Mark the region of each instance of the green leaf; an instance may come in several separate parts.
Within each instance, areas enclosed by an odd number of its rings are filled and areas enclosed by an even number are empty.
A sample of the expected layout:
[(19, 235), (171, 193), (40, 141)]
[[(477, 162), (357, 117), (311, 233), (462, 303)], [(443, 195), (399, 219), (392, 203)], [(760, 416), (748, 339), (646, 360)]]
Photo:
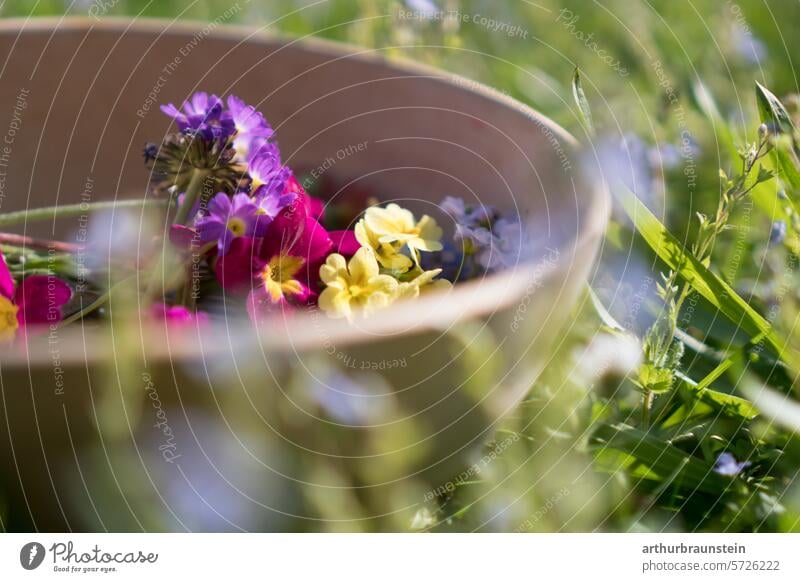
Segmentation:
[(790, 147), (786, 144), (777, 143), (771, 152), (775, 159), (779, 178), (789, 187), (795, 192), (800, 192), (800, 172), (797, 165), (797, 159)]
[(711, 465), (696, 457), (691, 456), (671, 444), (660, 439), (651, 432), (646, 432), (625, 424), (599, 425), (593, 436), (595, 441), (594, 448), (601, 456), (607, 448), (622, 451), (649, 469), (645, 478), (662, 480), (672, 477), (674, 486), (689, 490), (694, 490), (719, 495), (731, 484), (732, 479), (713, 472)]
[(636, 229), (662, 261), (677, 272), (688, 284), (733, 322), (752, 336), (761, 336), (776, 351), (778, 355), (791, 364), (798, 361), (794, 353), (764, 318), (759, 314), (725, 282), (706, 267), (674, 238), (663, 225), (631, 191), (624, 191), (621, 196), (622, 205), (634, 224)]
[(594, 135), (595, 131), (589, 104), (582, 87), (580, 72), (576, 66), (572, 81), (572, 89), (574, 98), (578, 106), (581, 116), (582, 121), (587, 131), (590, 135)]
[(620, 332), (625, 331), (623, 327), (604, 306), (599, 298), (591, 287), (592, 286), (587, 286), (589, 296), (594, 308), (601, 320), (609, 329)]
[(648, 390), (656, 394), (666, 393), (671, 389), (674, 376), (673, 371), (668, 368), (657, 367), (650, 364), (645, 364), (640, 367), (638, 374), (638, 383), (642, 389)]
[(758, 107), (762, 123), (767, 124), (771, 132), (787, 134), (792, 137), (794, 133), (794, 125), (788, 112), (779, 99), (771, 92), (762, 85), (756, 82), (756, 94)]
[(713, 97), (708, 89), (703, 83), (698, 81), (692, 86), (694, 98), (700, 109), (708, 118), (712, 123), (715, 132), (719, 141), (727, 148), (728, 152), (732, 159), (738, 159), (738, 150), (733, 132), (729, 124), (723, 117)]
[(709, 386), (726, 371), (733, 363), (730, 359), (726, 359), (703, 379), (697, 383), (682, 374), (678, 374), (682, 386), (691, 394), (699, 400), (716, 410), (727, 415), (751, 420), (758, 416), (758, 410), (750, 401), (740, 397), (710, 389)]

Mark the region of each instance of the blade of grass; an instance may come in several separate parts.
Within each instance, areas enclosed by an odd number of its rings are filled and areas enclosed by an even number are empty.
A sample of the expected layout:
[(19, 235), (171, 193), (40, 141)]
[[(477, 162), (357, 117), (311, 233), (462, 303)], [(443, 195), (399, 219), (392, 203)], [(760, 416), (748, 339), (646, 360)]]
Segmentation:
[(674, 238), (666, 228), (632, 192), (626, 190), (620, 197), (624, 209), (633, 222), (637, 231), (661, 260), (674, 270), (693, 288), (727, 317), (753, 337), (761, 335), (766, 343), (770, 345), (780, 357), (795, 368), (798, 357), (785, 340), (781, 339), (768, 321), (759, 314), (725, 282), (706, 267)]
[[(670, 477), (677, 480), (683, 488), (719, 495), (731, 484), (731, 479), (713, 472), (710, 464), (690, 455), (652, 434), (625, 424), (616, 424), (612, 425), (601, 425), (593, 436), (598, 440), (597, 449), (611, 448), (624, 452), (637, 460), (663, 479)], [(675, 474), (675, 467), (680, 467), (679, 473)]]
[(595, 135), (595, 130), (589, 104), (582, 86), (581, 77), (579, 69), (576, 66), (572, 80), (572, 89), (574, 98), (578, 106), (582, 122), (584, 125), (586, 130), (590, 136)]

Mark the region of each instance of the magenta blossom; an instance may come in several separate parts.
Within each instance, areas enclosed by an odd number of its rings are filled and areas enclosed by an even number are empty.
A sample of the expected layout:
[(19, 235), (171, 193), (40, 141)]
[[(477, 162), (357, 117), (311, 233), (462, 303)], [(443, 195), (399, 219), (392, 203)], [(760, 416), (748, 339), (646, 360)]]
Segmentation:
[(275, 244), (276, 238), (269, 242), (242, 237), (234, 241), (228, 254), (218, 259), (215, 270), (218, 280), (225, 290), (237, 294), (248, 293), (247, 300), (248, 313), (253, 321), (260, 320), (267, 313), (282, 309), (290, 309), (294, 306), (308, 303), (314, 296), (308, 280), (305, 259), (292, 253), (290, 249)]
[(63, 317), (61, 309), (71, 298), (72, 292), (68, 284), (54, 275), (32, 275), (23, 279), (20, 285), (15, 287), (14, 281), (2, 254), (0, 252), (0, 341), (8, 341), (14, 338), (18, 329), (39, 324), (54, 324), (60, 322)]
[(262, 239), (241, 238), (233, 241), (230, 252), (218, 260), (215, 269), (218, 281), (228, 292), (239, 293), (246, 292), (253, 287), (254, 279), (263, 268), (279, 252), (302, 259), (301, 270), (297, 273), (306, 286), (313, 289), (318, 277), (318, 267), (332, 250), (333, 242), (327, 231), (314, 219), (307, 215), (302, 199), (297, 198), (272, 220)]
[(355, 236), (355, 232), (351, 230), (341, 230), (337, 231), (331, 231), (328, 233), (333, 245), (333, 251), (343, 256), (348, 259), (352, 257), (357, 252), (361, 246)]
[(235, 125), (230, 113), (223, 110), (223, 104), (220, 98), (215, 95), (209, 95), (204, 92), (197, 92), (184, 102), (180, 110), (171, 103), (160, 107), (165, 114), (173, 118), (181, 131), (199, 135), (206, 139), (225, 139), (235, 132)]
[(261, 212), (258, 205), (247, 194), (241, 193), (235, 194), (232, 199), (226, 193), (218, 193), (209, 201), (206, 214), (196, 220), (195, 225), (201, 241), (206, 242), (217, 241), (220, 255), (226, 255), (233, 239), (241, 236), (254, 237), (262, 236), (272, 217), (268, 216)]
[(274, 238), (263, 241), (260, 254), (254, 261), (254, 276), (253, 285), (247, 299), (247, 307), (251, 320), (258, 321), (266, 314), (278, 310), (290, 309), (294, 306), (306, 304), (313, 295), (305, 269), (306, 261), (303, 257), (293, 253), (293, 249), (282, 247)]
[(183, 327), (191, 325), (204, 324), (208, 321), (208, 317), (206, 313), (202, 312), (193, 312), (183, 306), (169, 306), (163, 303), (154, 303), (150, 309), (150, 316), (159, 321), (163, 321), (172, 327)]
[(286, 183), (286, 189), (290, 192), (296, 193), (302, 200), (307, 215), (319, 221), (324, 213), (324, 205), (322, 200), (310, 196), (292, 173)]

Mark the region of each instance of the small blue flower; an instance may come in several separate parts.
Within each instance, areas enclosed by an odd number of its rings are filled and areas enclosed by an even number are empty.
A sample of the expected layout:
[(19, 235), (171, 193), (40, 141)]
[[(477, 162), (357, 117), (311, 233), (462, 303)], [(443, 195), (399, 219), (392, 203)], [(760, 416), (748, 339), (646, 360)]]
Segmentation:
[(787, 226), (785, 222), (781, 220), (779, 220), (772, 223), (770, 235), (769, 240), (769, 246), (775, 246), (779, 245), (783, 243), (786, 237), (787, 231)]
[(750, 466), (751, 462), (747, 461), (741, 462), (737, 462), (733, 454), (729, 452), (724, 452), (718, 456), (713, 468), (716, 473), (726, 476), (736, 476), (743, 470)]

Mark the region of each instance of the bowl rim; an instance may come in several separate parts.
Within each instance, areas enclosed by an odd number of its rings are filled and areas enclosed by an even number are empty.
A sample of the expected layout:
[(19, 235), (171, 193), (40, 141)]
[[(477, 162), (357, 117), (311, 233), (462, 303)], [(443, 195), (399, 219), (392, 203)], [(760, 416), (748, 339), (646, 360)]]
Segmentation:
[[(325, 317), (316, 322), (314, 313), (301, 312), (271, 319), (270, 323), (282, 321), (286, 324), (275, 327), (259, 326), (258, 341), (264, 351), (300, 351), (321, 347), (327, 342), (343, 348), (371, 341), (377, 336), (413, 334), (426, 329), (444, 330), (467, 318), (481, 318), (503, 310), (521, 300), (534, 275), (542, 277), (541, 264), (530, 260), (494, 274), (453, 286), (441, 302), (446, 292), (425, 294), (414, 301), (414, 309), (407, 309), (404, 303), (395, 304), (358, 321), (358, 327)], [(296, 37), (265, 30), (265, 26), (222, 24), (204, 34), (208, 38), (236, 41), (236, 46), (246, 42), (297, 45), (296, 49), (321, 53), (334, 58), (347, 58), (388, 67), (474, 94), (521, 115), (525, 123), (534, 123), (549, 131), (574, 154), (579, 152), (579, 142), (557, 123), (525, 104), (478, 81), (404, 57), (386, 56), (383, 48), (370, 48), (312, 36)], [(90, 31), (95, 30), (120, 34), (135, 32), (188, 35), (207, 29), (208, 22), (175, 19), (104, 16), (98, 20), (85, 15), (60, 17), (10, 18), (0, 20), (0, 36), (16, 32), (19, 38), (26, 32)], [(220, 350), (229, 351), (252, 340), (252, 333), (244, 333), (241, 341), (230, 336), (231, 323), (226, 320), (229, 335), (223, 343), (212, 330), (218, 326), (203, 326), (189, 330), (166, 329), (163, 324), (141, 321), (143, 352), (156, 357), (185, 358)], [(610, 199), (605, 182), (595, 181), (579, 194), (573, 180), (572, 184), (578, 205), (583, 208), (577, 232), (558, 248), (573, 253), (598, 251), (591, 245), (603, 235), (610, 212)], [(56, 329), (62, 349), (58, 353), (59, 362), (96, 360), (115, 349), (107, 340), (107, 325), (82, 323)], [(1, 350), (0, 362), (31, 364), (40, 360), (53, 361), (53, 355), (48, 352), (46, 334), (32, 337), (17, 350)], [(551, 271), (571, 267), (560, 262), (543, 276), (552, 277)], [(231, 319), (239, 329), (241, 320), (251, 330), (247, 319)]]

